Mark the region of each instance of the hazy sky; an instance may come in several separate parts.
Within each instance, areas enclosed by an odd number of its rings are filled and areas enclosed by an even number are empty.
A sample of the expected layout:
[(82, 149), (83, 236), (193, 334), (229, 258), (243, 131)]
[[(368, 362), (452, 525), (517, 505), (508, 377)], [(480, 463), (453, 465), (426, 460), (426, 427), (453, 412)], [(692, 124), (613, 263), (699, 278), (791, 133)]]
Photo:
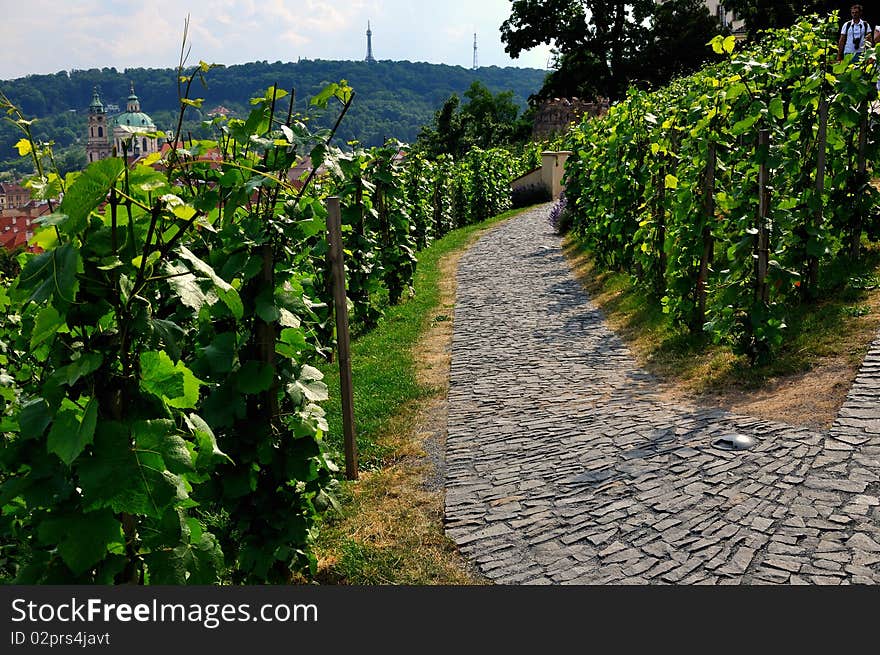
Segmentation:
[(498, 28), (509, 15), (511, 2), (504, 0), (120, 0), (0, 0), (0, 79), (11, 79), (33, 73), (53, 73), (63, 70), (114, 67), (121, 71), (128, 67), (164, 68), (177, 66), (184, 20), (190, 15), (191, 64), (200, 60), (228, 65), (258, 60), (295, 62), (298, 58), (356, 60), (365, 58), (367, 20), (371, 21), (374, 58), (472, 66), (474, 32), (478, 42), (478, 65), (547, 68), (549, 49), (541, 46), (512, 61), (504, 51)]

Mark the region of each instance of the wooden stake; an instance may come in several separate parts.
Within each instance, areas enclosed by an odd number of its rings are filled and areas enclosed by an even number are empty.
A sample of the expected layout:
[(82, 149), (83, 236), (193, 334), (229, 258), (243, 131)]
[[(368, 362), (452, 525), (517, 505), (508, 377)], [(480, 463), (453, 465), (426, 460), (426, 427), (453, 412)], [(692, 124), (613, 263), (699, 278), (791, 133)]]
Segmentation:
[(340, 374), (340, 386), (343, 422), (346, 474), (347, 480), (356, 480), (358, 476), (358, 457), (354, 417), (349, 330), (341, 229), (341, 214), (339, 197), (327, 197), (328, 221), (329, 256), (333, 273), (333, 286), (337, 333), (337, 345)]
[[(769, 287), (766, 279), (769, 267), (769, 237), (767, 223), (769, 212), (770, 199), (769, 182), (769, 168), (765, 158), (759, 169), (759, 206), (758, 229), (756, 249), (756, 296), (765, 303), (769, 301)], [(758, 147), (763, 150), (769, 150), (769, 130), (763, 129), (759, 133)]]
[(711, 233), (711, 224), (715, 219), (714, 191), (716, 163), (716, 145), (713, 141), (708, 146), (706, 167), (703, 183), (703, 214), (704, 226), (702, 231), (703, 249), (700, 261), (697, 284), (697, 300), (696, 315), (692, 332), (697, 333), (702, 331), (706, 316), (707, 291), (708, 273), (714, 247), (714, 243)]
[[(829, 106), (829, 101), (823, 97), (819, 105), (819, 118), (817, 138), (817, 164), (815, 188), (817, 207), (813, 217), (813, 226), (817, 234), (823, 222), (823, 212), (822, 197), (824, 193), (825, 185), (827, 134), (827, 130)], [(819, 257), (813, 255), (808, 257), (808, 279), (803, 291), (805, 295), (814, 293), (818, 285)]]
[(862, 204), (861, 196), (864, 192), (864, 185), (867, 181), (866, 171), (867, 167), (866, 155), (868, 122), (868, 104), (865, 99), (860, 106), (861, 116), (859, 130), (857, 158), (857, 180), (858, 186), (854, 191), (855, 195), (853, 223), (850, 238), (850, 255), (853, 260), (858, 260), (860, 253), (860, 247), (861, 235), (863, 227)]
[(666, 289), (665, 277), (667, 266), (667, 256), (665, 248), (666, 234), (665, 209), (665, 179), (667, 171), (666, 158), (665, 155), (656, 183), (657, 190), (654, 208), (654, 218), (657, 225), (657, 232), (655, 246), (658, 253), (658, 269), (655, 284), (655, 291), (658, 297), (662, 297), (665, 293)]

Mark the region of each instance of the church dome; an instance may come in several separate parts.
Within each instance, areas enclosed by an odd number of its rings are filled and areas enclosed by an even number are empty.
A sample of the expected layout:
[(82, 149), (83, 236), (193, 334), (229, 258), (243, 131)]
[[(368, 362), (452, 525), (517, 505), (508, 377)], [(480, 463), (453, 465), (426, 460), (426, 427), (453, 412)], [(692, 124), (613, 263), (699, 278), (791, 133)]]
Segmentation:
[(156, 127), (149, 115), (140, 111), (140, 106), (138, 98), (134, 91), (134, 86), (132, 81), (130, 88), (130, 94), (127, 100), (126, 111), (115, 116), (111, 122), (111, 126), (126, 126), (141, 129), (145, 131), (155, 131)]
[(142, 112), (123, 112), (112, 119), (111, 126), (128, 126), (142, 128), (146, 131), (155, 131), (156, 127), (150, 116)]

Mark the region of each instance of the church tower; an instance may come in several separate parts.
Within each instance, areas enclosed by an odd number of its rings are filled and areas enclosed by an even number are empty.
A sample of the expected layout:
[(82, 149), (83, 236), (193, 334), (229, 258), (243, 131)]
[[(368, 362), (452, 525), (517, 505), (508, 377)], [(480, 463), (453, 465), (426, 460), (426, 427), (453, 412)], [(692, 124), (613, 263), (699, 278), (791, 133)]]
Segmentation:
[(88, 136), (86, 146), (87, 163), (91, 163), (109, 157), (111, 153), (110, 142), (105, 110), (98, 93), (97, 87), (95, 87), (92, 100), (89, 107), (88, 124)]
[(365, 60), (368, 63), (377, 63), (373, 56), (371, 40), (372, 34), (369, 21), (368, 22), (368, 27), (366, 32), (367, 40), (367, 54)]
[(130, 94), (127, 100), (126, 112), (135, 113), (140, 113), (139, 97), (135, 94), (133, 80), (130, 83)]

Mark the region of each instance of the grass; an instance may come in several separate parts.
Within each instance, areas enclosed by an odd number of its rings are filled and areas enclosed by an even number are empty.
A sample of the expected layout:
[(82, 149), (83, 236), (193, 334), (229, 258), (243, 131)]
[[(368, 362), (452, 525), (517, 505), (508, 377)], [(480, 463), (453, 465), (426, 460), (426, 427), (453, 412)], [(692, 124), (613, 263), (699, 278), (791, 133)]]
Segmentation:
[[(352, 340), (352, 371), (360, 476), (356, 482), (340, 481), (336, 494), (341, 511), (331, 511), (323, 517), (315, 550), (319, 560), (318, 583), (355, 584), (459, 585), (484, 583), (461, 558), (442, 530), (443, 492), (431, 489), (428, 483), (436, 472), (426, 455), (425, 430), (446, 414), (437, 414), (446, 394), (446, 370), (441, 364), (431, 375), (425, 375), (425, 339), (434, 332), (451, 334), (452, 300), (443, 288), (450, 283), (450, 260), (460, 254), (482, 231), (524, 210), (512, 210), (480, 224), (455, 230), (419, 253), (414, 296), (396, 306), (387, 309), (377, 328)], [(342, 423), (339, 403), (327, 404), (331, 448), (341, 452)], [(339, 398), (338, 366), (332, 363), (323, 367), (331, 398)], [(341, 453), (334, 459), (342, 463)]]
[(822, 275), (827, 281), (817, 300), (791, 308), (786, 317), (787, 330), (786, 341), (770, 362), (764, 365), (750, 366), (745, 356), (735, 354), (729, 346), (711, 344), (701, 336), (692, 336), (686, 329), (672, 327), (654, 297), (635, 284), (628, 273), (600, 272), (587, 249), (571, 236), (564, 241), (564, 250), (582, 284), (603, 311), (609, 324), (627, 343), (642, 365), (655, 375), (694, 394), (722, 395), (729, 392), (761, 389), (782, 379), (810, 371), (833, 360), (856, 371), (880, 325), (880, 283), (877, 276), (880, 263), (880, 251), (869, 243), (860, 261), (854, 265), (840, 262), (823, 270)]

